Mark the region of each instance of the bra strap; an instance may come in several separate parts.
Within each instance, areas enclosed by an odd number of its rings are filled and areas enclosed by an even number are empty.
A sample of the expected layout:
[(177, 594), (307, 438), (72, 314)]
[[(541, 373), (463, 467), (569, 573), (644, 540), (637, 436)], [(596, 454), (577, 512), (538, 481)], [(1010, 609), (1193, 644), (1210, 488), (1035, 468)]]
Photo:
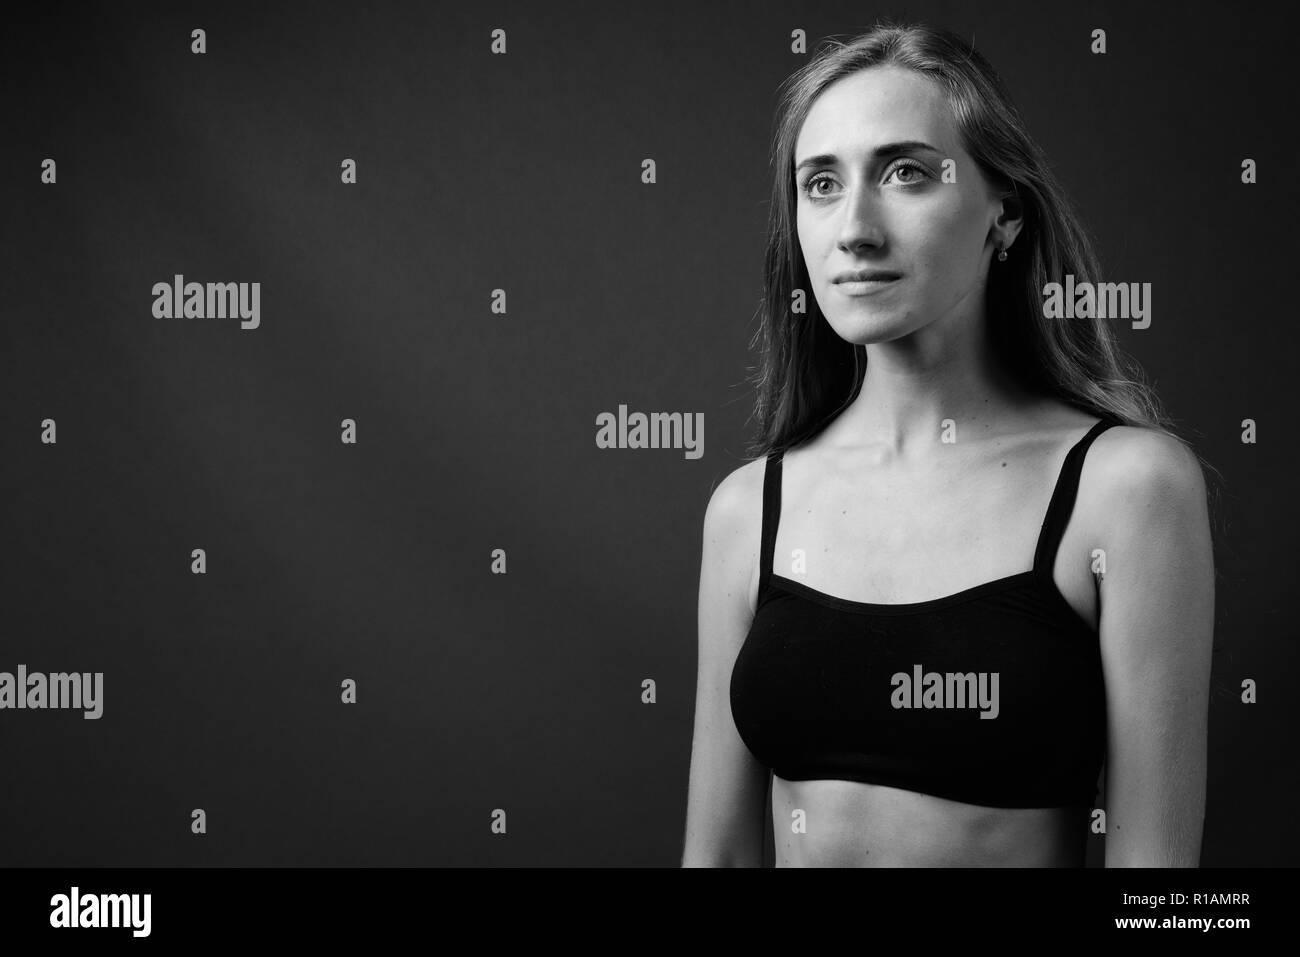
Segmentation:
[(1057, 551), (1072, 512), (1077, 493), (1083, 463), (1088, 449), (1097, 436), (1110, 427), (1122, 423), (1103, 417), (1071, 448), (1067, 454), (1051, 498), (1041, 530), (1035, 553), (1033, 570), (1040, 576), (1051, 577)]
[(779, 449), (768, 454), (765, 466), (764, 476), (760, 560), (759, 588), (760, 593), (767, 585), (773, 569), (775, 540), (780, 515), (783, 450)]

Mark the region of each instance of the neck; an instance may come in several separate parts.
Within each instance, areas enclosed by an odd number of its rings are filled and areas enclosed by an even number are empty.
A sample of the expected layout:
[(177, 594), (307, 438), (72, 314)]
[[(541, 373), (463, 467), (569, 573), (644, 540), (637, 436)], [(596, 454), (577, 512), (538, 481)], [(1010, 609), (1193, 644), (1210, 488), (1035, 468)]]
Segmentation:
[(1007, 413), (1033, 400), (998, 361), (985, 334), (982, 320), (943, 329), (936, 323), (894, 341), (867, 345), (867, 369), (860, 393), (827, 430), (834, 429), (832, 444), (868, 448), (879, 455), (897, 458), (928, 455), (939, 442), (946, 419), (956, 424), (958, 438), (975, 436), (1007, 417)]

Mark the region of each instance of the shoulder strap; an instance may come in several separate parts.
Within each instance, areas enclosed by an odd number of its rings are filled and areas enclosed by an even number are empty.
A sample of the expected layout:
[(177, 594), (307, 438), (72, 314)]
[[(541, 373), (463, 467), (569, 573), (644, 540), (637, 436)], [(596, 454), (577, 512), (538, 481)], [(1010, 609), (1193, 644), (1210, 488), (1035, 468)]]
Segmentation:
[(779, 449), (768, 454), (765, 465), (763, 494), (759, 587), (760, 592), (767, 586), (773, 568), (775, 540), (780, 514), (783, 450)]
[(1041, 530), (1035, 553), (1033, 571), (1050, 577), (1060, 542), (1071, 515), (1076, 497), (1083, 463), (1088, 449), (1097, 436), (1110, 427), (1121, 423), (1111, 419), (1102, 418), (1071, 448), (1067, 454), (1051, 498)]

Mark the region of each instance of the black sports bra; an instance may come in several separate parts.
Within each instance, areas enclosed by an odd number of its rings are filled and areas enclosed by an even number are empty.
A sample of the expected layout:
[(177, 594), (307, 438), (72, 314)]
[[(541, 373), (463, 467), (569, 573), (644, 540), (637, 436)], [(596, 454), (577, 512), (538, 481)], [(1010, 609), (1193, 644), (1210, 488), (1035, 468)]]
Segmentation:
[(729, 688), (733, 720), (742, 740), (756, 759), (786, 781), (833, 779), (880, 784), (989, 807), (1089, 807), (1094, 802), (1107, 739), (1104, 685), (1098, 637), (1062, 596), (1051, 576), (1055, 555), (1072, 510), (1084, 457), (1091, 442), (1114, 421), (1097, 422), (1067, 453), (1043, 522), (1031, 570), (983, 583), (944, 597), (906, 604), (864, 603), (832, 596), (773, 572), (773, 556), (781, 503), (782, 451), (770, 453), (765, 464), (758, 600), (752, 624), (734, 663)]

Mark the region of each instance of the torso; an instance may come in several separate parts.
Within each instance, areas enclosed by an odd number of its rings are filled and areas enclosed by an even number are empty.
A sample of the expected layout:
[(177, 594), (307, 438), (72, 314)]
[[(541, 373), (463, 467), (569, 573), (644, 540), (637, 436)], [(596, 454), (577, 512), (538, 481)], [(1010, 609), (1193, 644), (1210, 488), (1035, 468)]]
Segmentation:
[[(1068, 809), (1016, 809), (980, 807), (890, 787), (846, 781), (787, 781), (773, 775), (772, 804), (776, 867), (1018, 866), (1083, 866), (1085, 852), (1086, 822)], [(793, 824), (797, 810), (803, 810), (803, 833), (794, 833)]]
[[(783, 504), (775, 549), (777, 574), (787, 575), (794, 549), (804, 549), (807, 567), (794, 578), (823, 593), (854, 601), (895, 604), (925, 601), (1027, 570), (1032, 566), (1034, 546), (1065, 451), (1096, 418), (1067, 406), (1053, 404), (1015, 435), (1000, 437), (961, 434), (933, 463), (906, 473), (878, 462), (866, 451), (837, 448), (831, 429), (784, 453)], [(839, 780), (788, 781), (773, 775), (772, 806), (777, 866), (1082, 866), (1087, 823), (1073, 809), (983, 807), (887, 786)], [(1083, 484), (1054, 562), (1053, 577), (1064, 599), (1090, 629), (1098, 627), (1097, 591), (1088, 560), (1095, 522)], [(758, 600), (759, 567), (755, 561), (749, 593), (751, 611)], [(797, 834), (791, 823), (802, 819), (805, 830)]]

